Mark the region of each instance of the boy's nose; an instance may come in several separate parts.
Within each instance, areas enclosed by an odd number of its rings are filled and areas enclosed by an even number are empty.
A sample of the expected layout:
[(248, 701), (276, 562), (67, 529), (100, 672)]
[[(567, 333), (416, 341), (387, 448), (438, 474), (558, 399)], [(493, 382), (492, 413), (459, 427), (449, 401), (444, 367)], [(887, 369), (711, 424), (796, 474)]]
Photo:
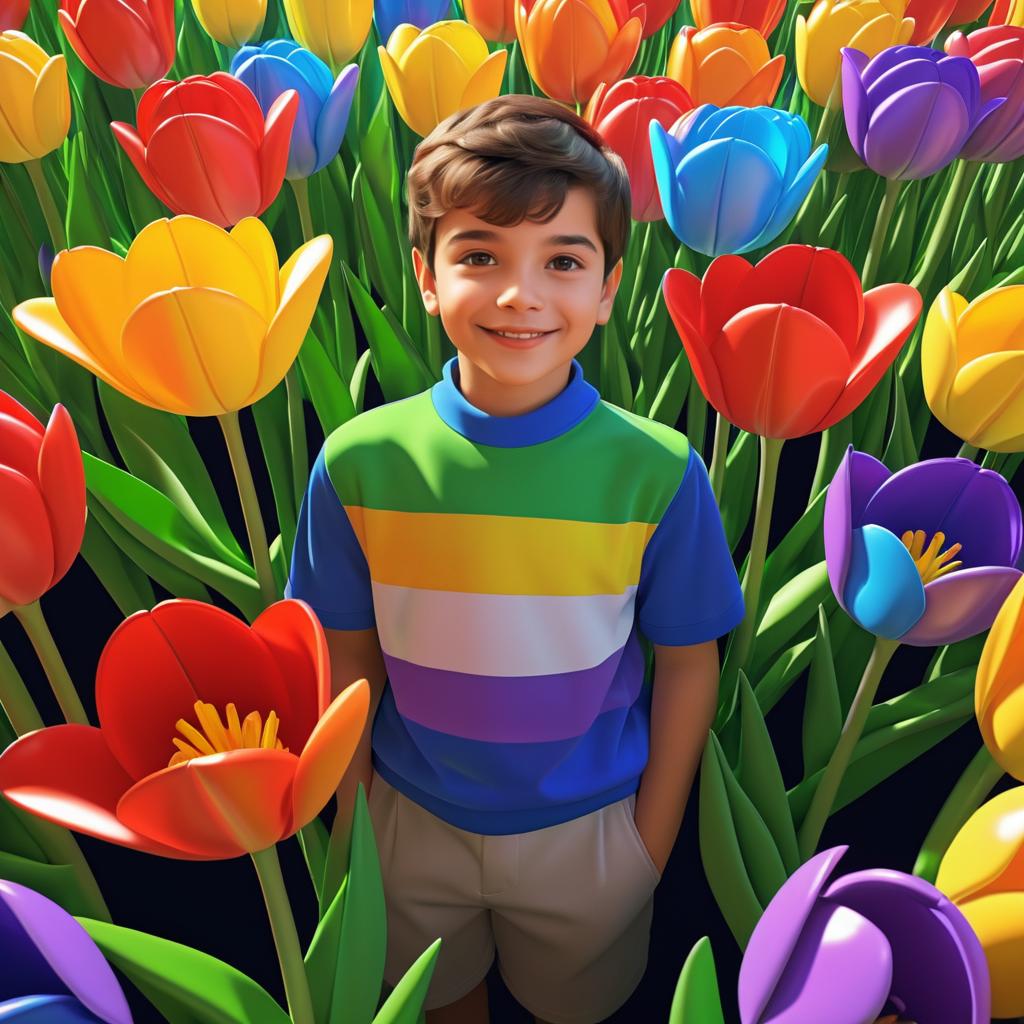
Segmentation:
[(528, 281), (520, 280), (509, 284), (499, 293), (497, 304), (503, 308), (528, 309), (542, 308), (543, 300), (538, 289)]

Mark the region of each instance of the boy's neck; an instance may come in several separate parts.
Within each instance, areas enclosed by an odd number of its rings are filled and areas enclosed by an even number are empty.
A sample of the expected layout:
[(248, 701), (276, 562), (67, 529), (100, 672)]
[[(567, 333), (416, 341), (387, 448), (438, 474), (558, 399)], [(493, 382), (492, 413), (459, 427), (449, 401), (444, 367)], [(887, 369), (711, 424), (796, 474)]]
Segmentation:
[(521, 385), (509, 385), (495, 380), (460, 353), (453, 367), (453, 381), (465, 399), (481, 411), (493, 416), (506, 417), (524, 415), (550, 402), (568, 386), (572, 371), (571, 364), (560, 366), (540, 378)]

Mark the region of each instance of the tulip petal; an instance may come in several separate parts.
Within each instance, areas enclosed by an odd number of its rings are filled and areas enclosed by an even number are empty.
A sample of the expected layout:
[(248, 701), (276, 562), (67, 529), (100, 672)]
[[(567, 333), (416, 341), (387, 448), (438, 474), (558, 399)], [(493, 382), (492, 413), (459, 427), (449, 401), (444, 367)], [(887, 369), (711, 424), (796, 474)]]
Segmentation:
[(686, 203), (682, 188), (676, 179), (675, 170), (681, 157), (681, 147), (676, 139), (669, 134), (659, 122), (652, 120), (649, 125), (649, 142), (651, 150), (654, 173), (660, 201), (668, 225), (677, 238), (683, 240)]
[(730, 104), (754, 107), (759, 106), (769, 106), (773, 104), (780, 86), (785, 64), (785, 56), (781, 54), (770, 60), (755, 73), (746, 84), (736, 91), (729, 101)]
[(637, 54), (643, 33), (643, 20), (632, 16), (612, 38), (605, 60), (595, 76), (586, 79), (581, 73), (578, 81), (577, 88), (580, 100), (585, 102), (589, 97), (600, 81), (617, 81), (625, 75)]
[[(162, 204), (174, 212), (180, 212), (176, 206), (176, 202), (152, 172), (147, 164), (145, 143), (133, 127), (121, 122), (111, 122), (111, 130), (145, 185)], [(146, 96), (161, 84), (157, 83), (144, 93), (139, 107), (140, 115)]]
[(38, 461), (38, 474), (40, 494), (46, 510), (53, 548), (53, 573), (50, 586), (59, 581), (65, 574), (77, 556), (83, 539), (86, 519), (86, 494), (83, 461), (75, 428), (66, 409), (58, 404), (53, 410), (40, 447)]
[(71, 106), (66, 64), (63, 54), (58, 54), (48, 60), (36, 82), (32, 102), (32, 114), (38, 141), (35, 155), (41, 157), (62, 145), (70, 128)]
[(46, 508), (36, 482), (0, 463), (0, 549), (4, 554), (0, 567), (0, 596), (6, 604), (18, 606), (34, 602), (48, 589), (53, 579), (54, 560), (53, 543)]
[(334, 795), (361, 738), (367, 721), (370, 693), (368, 681), (362, 678), (347, 686), (330, 705), (314, 729), (301, 755), (295, 774), (292, 816), (290, 831), (303, 827), (311, 821)]
[(855, 152), (863, 160), (864, 142), (867, 132), (871, 107), (861, 77), (868, 63), (867, 55), (856, 49), (845, 47), (841, 50), (843, 108), (848, 137)]
[(494, 98), (500, 93), (503, 78), (507, 61), (507, 51), (499, 49), (492, 54), (474, 71), (467, 84), (458, 109), (465, 109)]
[(958, 350), (961, 365), (987, 354), (999, 351), (1021, 351), (1024, 347), (1024, 285), (995, 288), (981, 295), (971, 303), (957, 309), (958, 321)]
[(298, 759), (295, 754), (273, 749), (244, 749), (195, 758), (145, 777), (128, 790), (118, 803), (117, 815), (125, 824), (159, 843), (176, 846), (203, 858), (226, 859), (265, 849), (289, 835), (292, 784)]
[(139, 305), (128, 319), (123, 332), (124, 354), (136, 377), (144, 382), (151, 406), (184, 415), (204, 416), (239, 410), (257, 399), (250, 397), (257, 382), (266, 326), (261, 316), (240, 298), (212, 289), (182, 288), (156, 294)]
[(385, 83), (392, 101), (402, 120), (415, 132), (422, 135), (429, 134), (429, 130), (420, 133), (419, 128), (425, 128), (427, 124), (422, 124), (415, 117), (406, 100), (406, 95), (409, 90), (401, 69), (388, 51), (382, 46), (378, 46), (377, 50)]
[(946, 425), (949, 414), (948, 398), (958, 366), (958, 320), (969, 304), (965, 298), (947, 287), (942, 290), (934, 302), (927, 316), (921, 343), (921, 367), (923, 388), (929, 405), (936, 417)]
[(995, 451), (1017, 451), (1011, 442), (1024, 432), (1024, 351), (1012, 352), (994, 352), (969, 361), (955, 377), (949, 396), (950, 426), (959, 435), (979, 447)]
[(852, 532), (849, 566), (844, 594), (844, 604), (852, 618), (867, 631), (881, 637), (905, 641), (905, 635), (925, 614), (926, 598), (920, 575), (910, 552), (894, 534), (872, 523)]
[(19, 422), (41, 438), (43, 430), (42, 424), (22, 405), (10, 395), (4, 391), (0, 389), (0, 416), (6, 415)]
[(358, 65), (350, 64), (341, 73), (331, 89), (328, 97), (322, 107), (317, 121), (315, 138), (317, 159), (315, 170), (320, 170), (337, 155), (343, 140), (347, 128), (359, 74)]
[(752, 303), (748, 302), (749, 288), (753, 278), (753, 266), (743, 257), (735, 255), (722, 255), (711, 262), (700, 281), (699, 314), (693, 319), (706, 337), (713, 338), (733, 316)]
[(15, 419), (0, 411), (0, 463), (25, 477), (34, 485), (38, 485), (38, 464), (43, 432), (40, 424), (36, 422), (30, 426), (19, 419)]
[[(985, 642), (977, 668), (975, 690), (975, 710), (980, 729), (990, 750), (1001, 765), (1019, 765), (1023, 754), (1024, 729), (1021, 702), (1024, 697), (1024, 627), (1024, 576), (1015, 585), (1009, 596), (999, 609)], [(1018, 772), (1012, 768), (1006, 769), (1016, 776)]]
[(117, 0), (100, 5), (94, 0), (84, 0), (79, 7), (76, 19), (76, 33), (78, 41), (90, 59), (86, 61), (82, 51), (76, 50), (97, 76), (113, 86), (128, 89), (146, 88), (169, 71), (174, 52), (166, 55), (160, 51), (150, 20), (141, 16), (129, 5)]
[(38, 151), (40, 144), (34, 119), (31, 100), (36, 87), (37, 73), (13, 53), (0, 51), (0, 96), (17, 98), (17, 102), (7, 100), (4, 104), (0, 132), (0, 161), (18, 163), (41, 156)]
[(916, 646), (934, 646), (954, 643), (987, 630), (1021, 574), (1016, 568), (1001, 566), (982, 566), (953, 571), (927, 584), (924, 589), (927, 605), (925, 613), (908, 632), (899, 638), (901, 643)]
[(1024, 891), (1005, 892), (973, 899), (960, 906), (961, 910), (985, 952), (991, 996), (991, 1016), (996, 1019), (1015, 1018), (1024, 1014), (1024, 986), (1020, 966), (1024, 952), (1024, 934), (1020, 926), (1024, 909)]
[(262, 213), (276, 198), (283, 184), (288, 158), (290, 141), (299, 106), (298, 94), (290, 90), (275, 101), (267, 115), (258, 156), (260, 183), (260, 195), (258, 208), (246, 212), (252, 214)]
[(740, 251), (748, 251), (767, 244), (778, 236), (793, 218), (811, 190), (827, 158), (828, 146), (823, 144), (813, 152), (789, 181), (764, 227), (754, 239), (746, 243)]
[(121, 846), (172, 858), (196, 859), (188, 852), (156, 842), (136, 832), (119, 820), (116, 814), (117, 802), (132, 783), (107, 746), (99, 729), (74, 723), (45, 728), (24, 735), (0, 753), (0, 792), (14, 804), (46, 820)]
[[(230, 230), (231, 237), (240, 247), (251, 262), (259, 277), (263, 294), (267, 296), (269, 313), (268, 320), (272, 320), (280, 301), (278, 256), (272, 236), (261, 220), (253, 216), (242, 220)], [(255, 309), (261, 309), (260, 305), (253, 304)]]

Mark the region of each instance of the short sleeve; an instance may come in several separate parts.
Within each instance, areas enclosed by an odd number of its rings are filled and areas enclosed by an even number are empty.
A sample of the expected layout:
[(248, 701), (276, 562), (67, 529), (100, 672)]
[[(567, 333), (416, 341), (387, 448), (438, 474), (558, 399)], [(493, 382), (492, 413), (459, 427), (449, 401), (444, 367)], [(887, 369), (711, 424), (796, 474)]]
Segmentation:
[(327, 471), (324, 449), (320, 449), (301, 506), (285, 597), (303, 599), (312, 607), (325, 628), (348, 630), (366, 629), (375, 625), (375, 620), (369, 566), (347, 514)]
[(699, 454), (691, 447), (682, 480), (649, 541), (642, 560), (636, 603), (637, 622), (640, 630), (652, 643), (662, 645), (692, 645), (716, 638), (728, 632), (742, 620), (744, 612), (742, 592), (705, 465)]

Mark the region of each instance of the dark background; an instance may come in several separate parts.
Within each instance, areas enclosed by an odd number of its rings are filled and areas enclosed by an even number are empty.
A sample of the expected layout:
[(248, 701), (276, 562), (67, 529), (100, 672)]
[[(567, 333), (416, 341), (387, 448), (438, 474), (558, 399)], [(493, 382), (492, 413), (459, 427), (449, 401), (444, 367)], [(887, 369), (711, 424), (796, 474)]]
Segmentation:
[[(79, 842), (95, 874), (116, 923), (193, 946), (228, 962), (258, 981), (285, 1006), (284, 993), (259, 884), (249, 858), (206, 862), (168, 861), (79, 835)], [(698, 843), (697, 785), (695, 781), (677, 844), (656, 893), (649, 966), (641, 984), (625, 1005), (608, 1020), (616, 1024), (638, 1021), (665, 1024), (682, 964), (696, 940), (708, 934), (715, 956), (726, 1021), (738, 1021), (736, 986), (740, 955), (704, 878)], [(942, 743), (829, 820), (818, 848), (848, 844), (838, 874), (878, 866), (911, 871), (924, 836), (949, 791), (982, 742), (973, 718)], [(100, 652), (122, 615), (80, 557), (66, 576), (40, 603), (92, 721), (96, 722), (92, 683)], [(787, 442), (781, 462), (770, 548), (802, 513), (817, 458), (817, 435)], [(803, 688), (800, 680), (766, 717), (787, 786), (800, 782)], [(244, 546), (246, 536), (222, 436), (214, 419), (193, 419), (188, 423), (217, 487), (230, 523)], [(62, 721), (39, 664), (13, 615), (0, 618), (0, 639), (23, 674), (47, 725)], [(303, 948), (316, 925), (316, 900), (297, 840), (289, 839), (278, 848)], [(933, 651), (904, 647), (896, 651), (875, 701), (884, 701), (916, 684)], [(244, 410), (241, 419), (270, 537), (274, 536), (273, 505), (251, 416)], [(520, 1024), (533, 1019), (514, 1001), (493, 967), (488, 979), (493, 1024)], [(933, 422), (921, 458), (955, 454), (960, 442)], [(121, 975), (137, 1024), (163, 1019)], [(312, 459), (324, 439), (319, 425), (307, 403), (307, 427)], [(384, 401), (371, 374), (367, 380), (366, 409)], [(714, 422), (709, 419), (705, 460), (709, 461)], [(996, 791), (1008, 788), (1014, 781), (1005, 776)], [(170, 596), (154, 585), (160, 599)]]

